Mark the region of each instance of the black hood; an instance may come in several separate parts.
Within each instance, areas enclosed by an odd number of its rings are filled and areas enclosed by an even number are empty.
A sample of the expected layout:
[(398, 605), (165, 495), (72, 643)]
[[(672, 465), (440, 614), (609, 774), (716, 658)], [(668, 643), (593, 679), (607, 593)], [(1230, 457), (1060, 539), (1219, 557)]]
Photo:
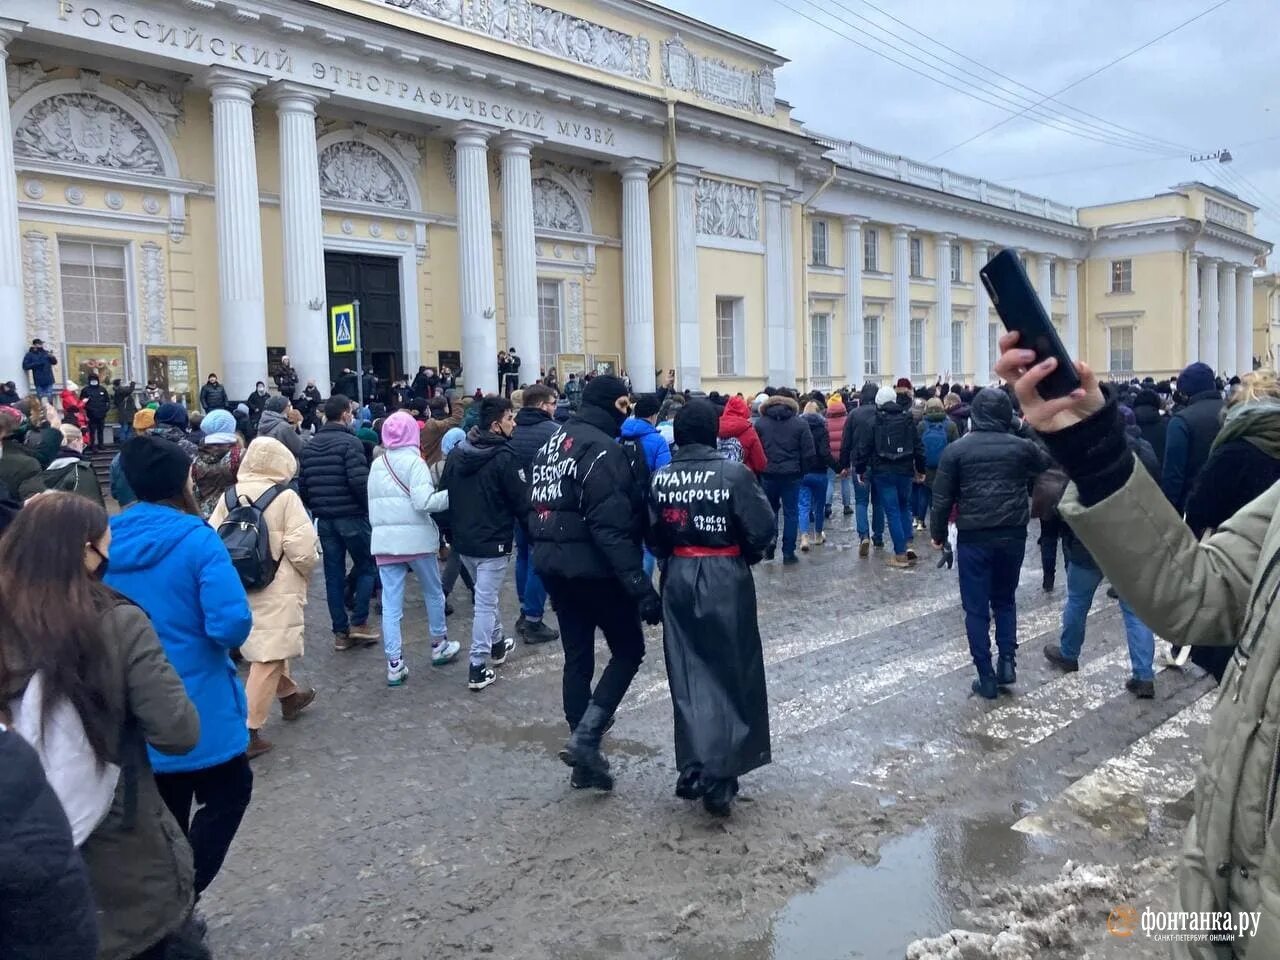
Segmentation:
[[(620, 436), (621, 424), (606, 410), (598, 406), (584, 404), (576, 413), (575, 418), (591, 425), (602, 431), (612, 438), (616, 439)], [(556, 413), (559, 420), (559, 406)]]
[(971, 403), (970, 418), (972, 429), (979, 431), (1008, 432), (1013, 420), (1012, 404), (1005, 391), (989, 387), (981, 390)]
[(476, 474), (508, 445), (508, 440), (505, 436), (482, 430), (475, 426), (450, 454), (450, 461), (455, 458), (459, 461), (456, 468), (462, 476), (469, 476)]
[(876, 395), (879, 389), (878, 385), (868, 382), (862, 386), (859, 396), (861, 405), (866, 406), (874, 406)]

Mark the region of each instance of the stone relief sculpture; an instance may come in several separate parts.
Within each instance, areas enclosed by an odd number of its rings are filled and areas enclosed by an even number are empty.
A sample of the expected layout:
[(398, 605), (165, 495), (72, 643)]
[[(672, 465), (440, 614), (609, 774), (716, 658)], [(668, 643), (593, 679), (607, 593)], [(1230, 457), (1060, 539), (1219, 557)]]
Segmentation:
[(543, 177), (534, 179), (532, 184), (534, 221), (535, 228), (539, 228), (571, 232), (582, 232), (584, 227), (582, 214), (570, 193), (561, 185), (553, 180)]
[(168, 341), (168, 320), (166, 308), (166, 289), (164, 257), (162, 247), (154, 242), (148, 241), (141, 244), (142, 264), (142, 301), (145, 335), (147, 344), (162, 344)]
[(118, 79), (114, 85), (140, 103), (156, 120), (168, 135), (174, 136), (185, 119), (184, 103), (181, 89), (175, 87), (154, 85), (143, 81), (130, 82)]
[(757, 189), (714, 179), (699, 178), (697, 184), (696, 204), (698, 233), (707, 236), (755, 241), (760, 238), (759, 207), (759, 194)]
[(553, 171), (568, 180), (581, 197), (583, 202), (589, 207), (593, 201), (594, 179), (591, 172), (584, 169), (553, 161), (543, 161), (534, 167), (534, 174), (535, 180), (543, 171)]
[(384, 0), (388, 5), (413, 11), (430, 17), (459, 25), (463, 25), (463, 0)]
[(11, 104), (19, 97), (45, 80), (53, 72), (45, 70), (38, 61), (30, 61), (23, 63), (16, 63), (9, 61), (6, 65), (8, 91)]
[(404, 209), (409, 206), (409, 195), (406, 185), (388, 159), (371, 146), (351, 140), (331, 144), (322, 151), (319, 158), (319, 170), (322, 196), (326, 198), (384, 205)]
[(54, 293), (54, 273), (52, 268), (49, 235), (36, 230), (29, 230), (23, 236), (23, 273), (26, 331), (27, 339), (42, 338), (50, 348), (56, 350), (56, 344), (62, 340), (57, 327)]
[(35, 104), (21, 120), (14, 134), (15, 155), (28, 158), (76, 163), (142, 173), (163, 173), (163, 164), (155, 142), (136, 119), (118, 106), (93, 93), (56, 94)]
[(661, 57), (664, 83), (669, 87), (694, 93), (703, 98), (722, 104), (771, 116), (776, 111), (776, 85), (772, 68), (751, 71), (731, 65), (722, 60), (693, 53), (677, 34), (663, 42)]

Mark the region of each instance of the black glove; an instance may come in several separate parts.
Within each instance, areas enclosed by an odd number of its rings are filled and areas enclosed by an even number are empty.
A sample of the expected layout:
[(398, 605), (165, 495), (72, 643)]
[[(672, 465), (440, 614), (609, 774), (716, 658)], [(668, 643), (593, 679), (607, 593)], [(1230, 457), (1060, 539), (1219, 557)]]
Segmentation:
[(644, 595), (638, 599), (638, 606), (641, 618), (646, 624), (657, 625), (661, 623), (663, 618), (662, 597), (649, 585)]
[(937, 568), (941, 568), (945, 565), (948, 570), (952, 569), (954, 562), (954, 553), (948, 542), (944, 542), (942, 547), (941, 556), (937, 564)]

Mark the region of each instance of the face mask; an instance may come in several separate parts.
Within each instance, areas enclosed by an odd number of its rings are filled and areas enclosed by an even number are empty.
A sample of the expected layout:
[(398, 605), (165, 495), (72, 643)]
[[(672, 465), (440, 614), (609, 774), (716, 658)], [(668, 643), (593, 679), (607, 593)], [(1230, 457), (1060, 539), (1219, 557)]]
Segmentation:
[(88, 385), (95, 386), (99, 385), (99, 381), (95, 379), (91, 379), (88, 381)]
[(90, 575), (92, 578), (100, 581), (104, 579), (109, 567), (109, 558), (101, 553), (95, 545), (91, 544), (88, 546), (99, 557), (101, 562), (98, 566)]

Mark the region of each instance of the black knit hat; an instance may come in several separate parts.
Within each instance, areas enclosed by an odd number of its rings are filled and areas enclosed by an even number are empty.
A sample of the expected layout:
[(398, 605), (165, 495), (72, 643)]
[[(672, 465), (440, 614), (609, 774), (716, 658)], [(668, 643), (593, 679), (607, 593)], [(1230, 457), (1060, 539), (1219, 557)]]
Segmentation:
[(696, 399), (687, 403), (676, 413), (673, 423), (673, 430), (676, 446), (699, 444), (709, 446), (716, 446), (719, 424), (719, 411), (711, 401), (704, 399)]
[(628, 390), (624, 382), (618, 377), (606, 375), (593, 377), (585, 388), (582, 395), (582, 403), (610, 411), (614, 409), (618, 398), (628, 395)]
[(128, 484), (140, 501), (159, 502), (176, 498), (182, 495), (191, 467), (191, 460), (179, 445), (171, 441), (147, 434), (140, 434), (126, 442), (120, 452), (121, 466)]
[(265, 406), (265, 410), (282, 414), (288, 409), (291, 404), (288, 398), (281, 395), (270, 397)]

